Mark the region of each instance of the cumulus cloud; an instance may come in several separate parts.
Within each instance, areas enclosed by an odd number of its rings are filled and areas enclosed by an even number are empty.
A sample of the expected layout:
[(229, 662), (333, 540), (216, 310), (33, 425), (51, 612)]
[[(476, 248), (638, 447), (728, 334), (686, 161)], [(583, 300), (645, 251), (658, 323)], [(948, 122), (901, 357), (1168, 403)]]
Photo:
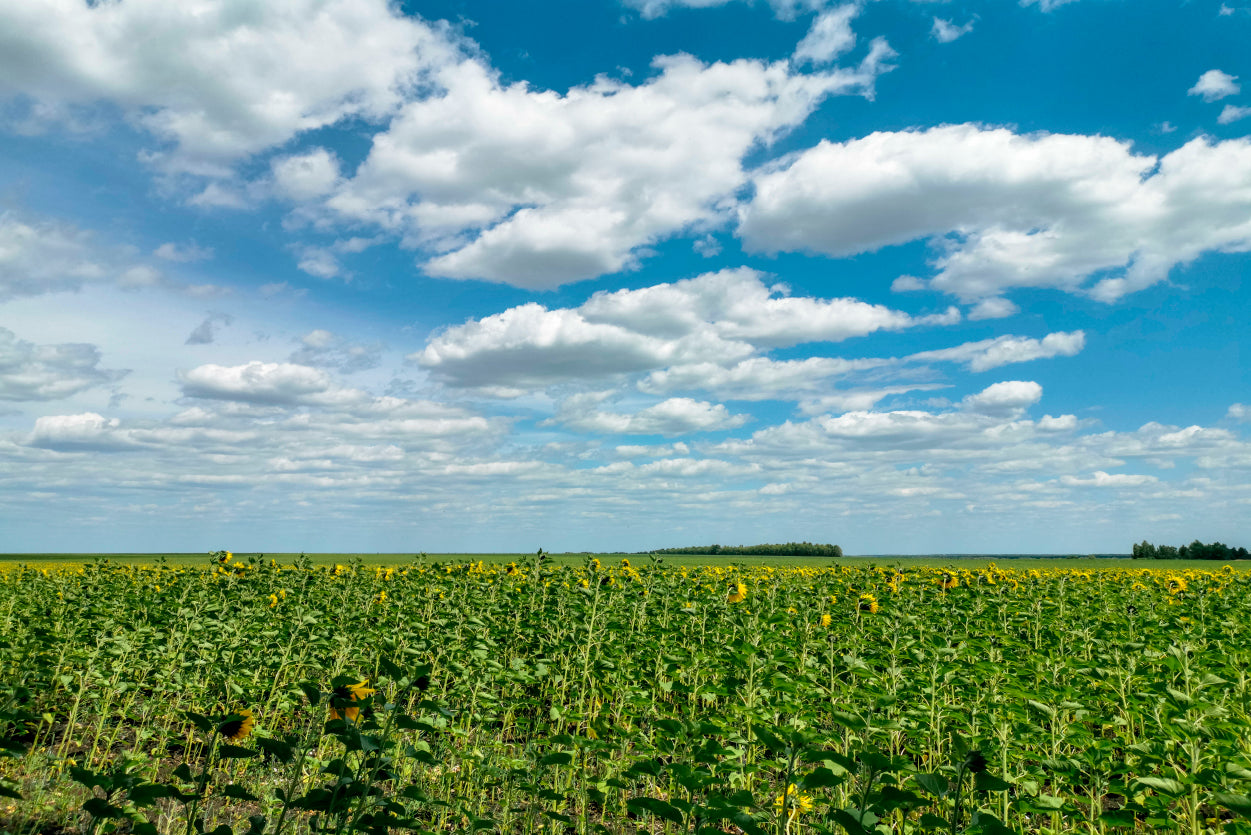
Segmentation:
[(971, 20), (961, 26), (957, 26), (950, 21), (934, 16), (931, 31), (931, 36), (941, 43), (949, 43), (972, 31), (975, 22)]
[(1158, 483), (1159, 479), (1155, 476), (1138, 474), (1112, 474), (1102, 471), (1094, 471), (1090, 477), (1084, 478), (1073, 476), (1064, 476), (1059, 480), (1067, 486), (1120, 487), (1132, 487)]
[(859, 12), (859, 6), (853, 3), (848, 3), (822, 12), (815, 17), (808, 32), (795, 49), (794, 59), (799, 64), (809, 63), (819, 65), (830, 63), (841, 54), (853, 48), (857, 40), (851, 26), (851, 22)]
[[(919, 317), (852, 299), (797, 298), (783, 295), (783, 288), (766, 286), (760, 273), (746, 268), (709, 273), (690, 279), (633, 290), (597, 293), (579, 308), (550, 310), (534, 302), (442, 331), (410, 358), (453, 386), (496, 387), (502, 394), (573, 380), (598, 379), (614, 375), (710, 363), (729, 368), (762, 349), (811, 342), (835, 342), (883, 330), (900, 330), (916, 326), (950, 324), (960, 319), (957, 311)], [(782, 366), (791, 373), (832, 373), (838, 365), (816, 362), (800, 368)], [(765, 365), (739, 367), (743, 381), (770, 368)], [(671, 384), (663, 374), (646, 383), (659, 390)], [(674, 377), (690, 373), (675, 368)]]
[(90, 233), (68, 224), (45, 220), (23, 218), (12, 212), (0, 213), (0, 302), (19, 297), (59, 291), (76, 290), (87, 284), (117, 277), (121, 272), (116, 255), (103, 252)]
[(31, 446), (62, 451), (99, 452), (114, 451), (132, 446), (131, 442), (121, 433), (117, 431), (120, 422), (116, 419), (107, 419), (97, 413), (90, 412), (74, 415), (51, 415), (38, 418), (28, 441)]
[(1240, 403), (1235, 403), (1228, 407), (1226, 418), (1238, 421), (1247, 421), (1251, 420), (1251, 406)]
[(980, 372), (1010, 364), (1060, 356), (1074, 356), (1085, 347), (1085, 335), (1083, 331), (1051, 333), (1040, 340), (1031, 338), (1008, 335), (964, 344), (950, 348), (921, 352), (910, 355), (906, 359), (915, 362), (945, 361), (963, 363), (971, 371)]
[[(638, 10), (643, 17), (649, 19), (663, 16), (675, 8), (704, 9), (721, 7), (737, 0), (623, 0), (624, 5)], [(769, 0), (769, 4), (777, 16), (783, 19), (790, 19), (799, 12), (819, 9), (826, 4), (826, 0)]]
[(1018, 414), (1028, 407), (1040, 401), (1042, 396), (1042, 388), (1038, 383), (1031, 381), (1005, 381), (990, 385), (982, 391), (965, 397), (960, 404), (967, 410), (990, 415), (1005, 415)]
[(563, 402), (556, 415), (542, 423), (542, 425), (559, 425), (576, 432), (671, 436), (700, 432), (737, 428), (751, 419), (748, 415), (733, 414), (722, 404), (715, 404), (683, 397), (668, 399), (630, 414), (626, 414), (601, 410), (600, 406), (611, 393), (589, 393), (570, 397)]
[(253, 361), (242, 365), (229, 367), (213, 364), (205, 364), (179, 374), (183, 394), (189, 397), (233, 401), (263, 405), (291, 406), (312, 402), (323, 402), (336, 388), (329, 374), (322, 370), (290, 363), (269, 363)]
[(337, 155), (327, 149), (319, 147), (299, 154), (277, 158), (271, 162), (272, 175), (276, 191), (291, 200), (299, 202), (325, 196), (334, 190), (340, 178), (339, 161)]
[(823, 99), (833, 94), (868, 94), (881, 67), (880, 49), (859, 68), (797, 74), (786, 61), (770, 64), (750, 60), (705, 64), (686, 54), (654, 59), (655, 76), (635, 86), (605, 77), (563, 93), (535, 90), (523, 82), (505, 85), (491, 69), (473, 60), (446, 67), (437, 73), (439, 92), (405, 104), (384, 133), (376, 134), (369, 156), (350, 179), (325, 201), (328, 213), (339, 222), (374, 224), (433, 254), (421, 267), (430, 275), (460, 279), (481, 279), (539, 290), (637, 266), (638, 249), (683, 231), (724, 221), (735, 192), (746, 182), (743, 157), (800, 124)]
[(0, 326), (0, 400), (13, 401), (47, 401), (65, 398), (94, 387), (105, 385), (118, 381), (129, 371), (100, 368), (101, 352), (95, 345), (79, 343), (39, 345), (18, 338), (14, 332)]
[(156, 0), (130, 0), (120, 3), (69, 3), (52, 0), (5, 4), (0, 13), (0, 93), (55, 106), (84, 106), (103, 101), (120, 107), (131, 120), (174, 146), (168, 164), (198, 173), (221, 174), (223, 163), (287, 142), (298, 133), (330, 125), (348, 117), (378, 118), (393, 111), (407, 93), (436, 67), (458, 59), (458, 51), (443, 31), (403, 14), (386, 0), (286, 0), (243, 7), (227, 3), (171, 4)]
[(1217, 118), (1218, 123), (1223, 125), (1235, 122), (1251, 116), (1251, 106), (1239, 106), (1231, 104), (1226, 104)]
[(1201, 96), (1205, 102), (1212, 102), (1240, 92), (1240, 87), (1236, 82), (1237, 76), (1230, 75), (1214, 68), (1202, 74), (1194, 86), (1187, 91), (1188, 95)]
[[(932, 279), (896, 283), (898, 290), (929, 286), (971, 303), (998, 297), (1017, 287), (1047, 287), (1085, 293), (1106, 303), (1164, 279), (1173, 267), (1191, 262), (1205, 252), (1243, 252), (1251, 247), (1251, 139), (1217, 142), (1201, 137), (1162, 157), (1132, 154), (1129, 144), (1098, 136), (1026, 134), (965, 124), (915, 131), (878, 133), (839, 144), (825, 141), (757, 174), (755, 195), (740, 211), (739, 233), (748, 249), (767, 252), (802, 250), (842, 257), (920, 239), (930, 239), (939, 250)], [(1003, 311), (978, 308), (982, 318)], [(1091, 286), (1089, 277), (1103, 275)]]

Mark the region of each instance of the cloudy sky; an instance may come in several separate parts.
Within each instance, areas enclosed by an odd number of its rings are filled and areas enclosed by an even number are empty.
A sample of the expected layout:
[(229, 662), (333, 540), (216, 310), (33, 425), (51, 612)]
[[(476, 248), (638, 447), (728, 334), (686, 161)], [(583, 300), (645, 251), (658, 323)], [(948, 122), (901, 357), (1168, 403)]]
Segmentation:
[(4, 551), (427, 551), (636, 550), (677, 545), (805, 540), (840, 543), (849, 553), (1127, 552), (1132, 541), (1251, 543), (1251, 280), (1251, 7), (1246, 0), (553, 0), (549, 2), (329, 0), (0, 0), (0, 526)]

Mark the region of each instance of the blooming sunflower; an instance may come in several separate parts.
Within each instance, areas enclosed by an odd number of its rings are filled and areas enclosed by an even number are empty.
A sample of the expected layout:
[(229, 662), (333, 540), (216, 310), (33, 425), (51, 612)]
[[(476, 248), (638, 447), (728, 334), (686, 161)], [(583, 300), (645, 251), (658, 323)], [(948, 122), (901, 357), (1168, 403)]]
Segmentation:
[(246, 708), (238, 711), (239, 719), (235, 719), (222, 723), (218, 729), (222, 737), (234, 741), (241, 740), (250, 734), (254, 726), (254, 718), (252, 712)]
[(940, 587), (945, 591), (959, 587), (959, 579), (954, 575), (948, 572), (944, 572), (939, 581)]
[(743, 583), (739, 582), (730, 586), (727, 596), (727, 602), (734, 603), (741, 603), (746, 599), (747, 593), (747, 586)]
[(824, 628), (830, 626), (832, 622), (832, 616), (827, 613), (821, 615), (820, 622), (820, 626)]
[(356, 721), (359, 715), (359, 708), (343, 705), (344, 702), (357, 702), (374, 694), (377, 690), (365, 687), (369, 680), (363, 680), (356, 684), (337, 687), (332, 693), (330, 716), (331, 720), (344, 719), (351, 721)]
[(796, 785), (791, 783), (784, 793), (779, 793), (775, 799), (774, 804), (775, 811), (780, 815), (784, 805), (789, 805), (791, 815), (803, 812), (811, 812), (814, 806), (812, 795), (800, 793)]
[(1185, 578), (1178, 576), (1172, 576), (1167, 579), (1166, 583), (1168, 592), (1173, 595), (1177, 595), (1187, 590), (1188, 584)]
[(877, 600), (874, 595), (868, 593), (864, 593), (859, 596), (857, 605), (858, 611), (873, 614), (879, 612), (879, 605)]

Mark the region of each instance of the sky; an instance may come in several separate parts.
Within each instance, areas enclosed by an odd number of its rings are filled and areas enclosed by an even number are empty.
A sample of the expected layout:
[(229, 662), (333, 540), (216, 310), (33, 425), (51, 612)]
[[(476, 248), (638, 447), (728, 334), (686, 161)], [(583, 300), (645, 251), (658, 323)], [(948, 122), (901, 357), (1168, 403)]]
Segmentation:
[(0, 550), (11, 552), (245, 551), (420, 552), (632, 551), (707, 543), (833, 542), (849, 553), (1127, 553), (1133, 542), (1251, 544), (1251, 134), (1251, 5), (1244, 0), (554, 0), (548, 2), (329, 0), (0, 0)]

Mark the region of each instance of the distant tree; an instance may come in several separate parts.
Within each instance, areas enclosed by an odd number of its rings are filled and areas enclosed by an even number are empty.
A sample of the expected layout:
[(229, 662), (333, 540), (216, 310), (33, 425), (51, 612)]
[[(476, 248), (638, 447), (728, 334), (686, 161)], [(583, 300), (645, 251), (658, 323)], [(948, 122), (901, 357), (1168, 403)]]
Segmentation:
[(1251, 555), (1245, 547), (1231, 547), (1220, 542), (1215, 542), (1208, 544), (1196, 540), (1188, 545), (1176, 546), (1161, 545), (1157, 546), (1145, 541), (1132, 546), (1132, 558), (1137, 559), (1179, 559), (1227, 561), (1231, 560), (1248, 559)]
[(792, 556), (843, 557), (841, 546), (830, 544), (816, 544), (808, 542), (791, 542), (782, 544), (772, 544), (725, 546), (716, 544), (705, 546), (692, 546), (658, 549), (651, 552), (658, 554), (713, 555)]

